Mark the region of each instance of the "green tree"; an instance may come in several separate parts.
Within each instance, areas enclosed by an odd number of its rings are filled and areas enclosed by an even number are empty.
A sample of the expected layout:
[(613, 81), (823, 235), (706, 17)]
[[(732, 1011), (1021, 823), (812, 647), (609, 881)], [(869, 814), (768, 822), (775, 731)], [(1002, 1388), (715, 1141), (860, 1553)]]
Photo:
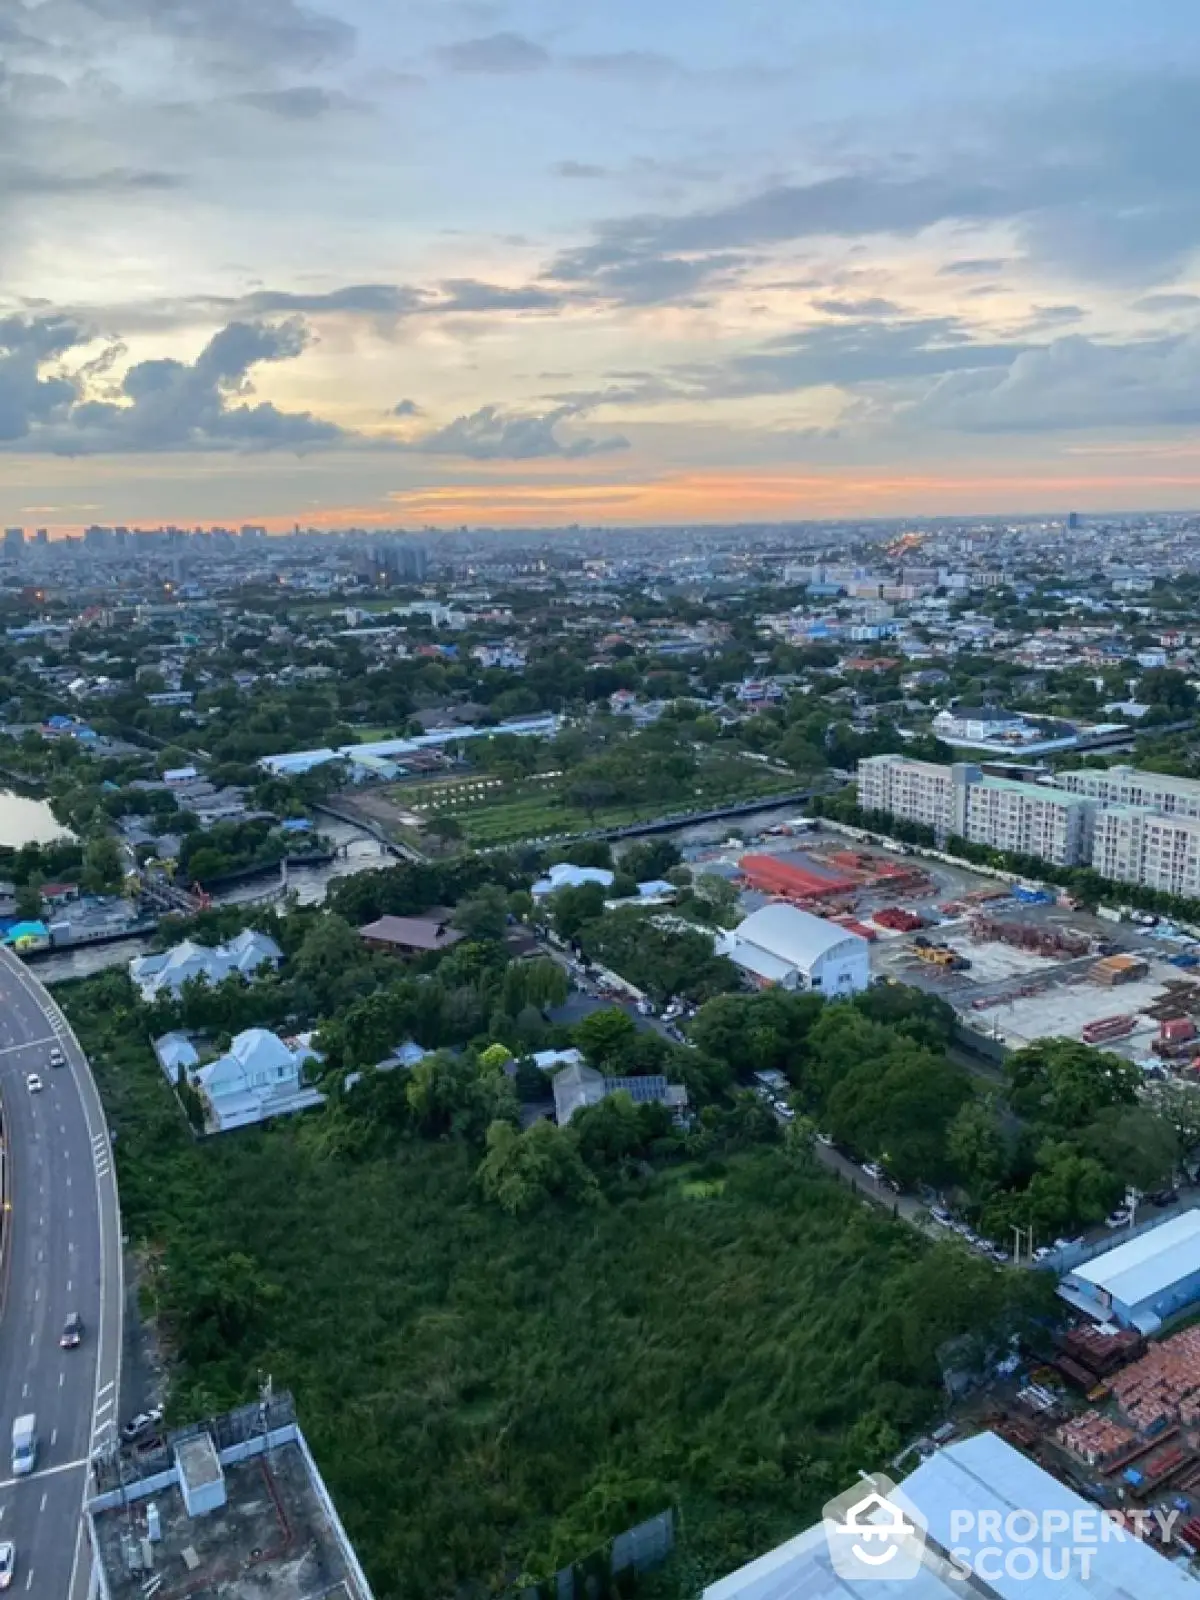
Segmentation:
[(555, 1197), (585, 1204), (594, 1204), (598, 1196), (596, 1181), (580, 1155), (577, 1139), (570, 1129), (559, 1129), (545, 1119), (535, 1122), (526, 1132), (519, 1132), (508, 1122), (493, 1122), (486, 1132), (486, 1153), (476, 1172), (483, 1194), (511, 1215), (524, 1215)]
[(613, 1064), (633, 1041), (637, 1032), (635, 1022), (625, 1010), (613, 1007), (595, 1011), (581, 1020), (574, 1028), (575, 1042), (591, 1065), (601, 1068)]
[(42, 917), (43, 907), (40, 877), (34, 876), (25, 883), (17, 885), (14, 910), (18, 919), (25, 921), (37, 921)]
[(82, 879), (83, 887), (95, 894), (118, 892), (122, 885), (123, 875), (121, 855), (116, 839), (108, 832), (91, 836), (85, 844)]
[(573, 941), (585, 925), (602, 917), (605, 910), (606, 891), (600, 884), (586, 883), (576, 886), (564, 887), (553, 894), (548, 901), (555, 931), (561, 939), (568, 942)]
[(1016, 1113), (1029, 1121), (1064, 1130), (1081, 1128), (1107, 1105), (1135, 1105), (1143, 1076), (1134, 1064), (1115, 1055), (1067, 1039), (1044, 1039), (1011, 1054), (1005, 1064), (1010, 1104)]
[(1114, 1105), (1103, 1109), (1080, 1134), (1080, 1147), (1128, 1185), (1147, 1190), (1159, 1187), (1173, 1177), (1180, 1155), (1179, 1140), (1175, 1129), (1167, 1119), (1146, 1106)]
[(406, 1098), (418, 1131), (427, 1137), (459, 1136), (480, 1140), (490, 1124), (497, 1120), (517, 1122), (519, 1115), (515, 1092), (504, 1074), (481, 1076), (476, 1060), (468, 1054), (455, 1055), (447, 1051), (437, 1051), (418, 1062), (407, 1077)]
[(996, 1101), (992, 1095), (965, 1101), (948, 1125), (946, 1137), (947, 1156), (957, 1178), (975, 1204), (981, 1204), (995, 1192), (1006, 1176), (1009, 1165), (1009, 1150)]
[(484, 884), (472, 895), (459, 902), (453, 913), (453, 925), (464, 933), (468, 939), (478, 941), (501, 940), (506, 932), (508, 908), (506, 892), (499, 884)]

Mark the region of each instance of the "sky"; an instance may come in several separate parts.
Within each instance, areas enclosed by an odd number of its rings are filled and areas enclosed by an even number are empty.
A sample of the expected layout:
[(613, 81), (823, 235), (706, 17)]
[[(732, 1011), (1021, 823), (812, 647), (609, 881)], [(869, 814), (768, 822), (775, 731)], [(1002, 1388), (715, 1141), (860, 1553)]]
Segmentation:
[(4, 0), (0, 5), (0, 519), (7, 524), (266, 522), (270, 527), (694, 523), (1200, 506), (1200, 7), (1183, 0), (660, 0), (104, 0)]

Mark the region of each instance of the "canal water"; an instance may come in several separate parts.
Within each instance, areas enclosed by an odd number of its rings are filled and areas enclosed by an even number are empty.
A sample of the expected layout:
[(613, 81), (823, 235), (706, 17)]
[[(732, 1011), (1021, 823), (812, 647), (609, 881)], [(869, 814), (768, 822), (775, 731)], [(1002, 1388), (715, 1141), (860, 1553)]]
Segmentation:
[[(323, 903), (331, 883), (342, 877), (399, 864), (370, 834), (340, 819), (322, 817), (319, 832), (343, 853), (324, 866), (290, 869), (287, 885), (302, 906)], [(44, 983), (88, 976), (105, 968), (124, 965), (150, 947), (147, 938), (134, 939), (52, 955), (36, 962), (36, 974)], [(671, 831), (669, 835), (679, 845), (686, 860), (694, 860), (721, 843), (736, 829), (750, 834), (798, 814), (794, 805)], [(272, 887), (272, 879), (264, 878), (236, 885), (214, 897), (215, 903), (225, 905), (253, 903)], [(2, 833), (4, 795), (0, 793), (0, 829)]]
[[(331, 883), (342, 877), (397, 864), (374, 838), (341, 820), (323, 819), (319, 832), (337, 848), (346, 847), (330, 864), (289, 869), (287, 886), (302, 906), (322, 903)], [(112, 943), (68, 951), (41, 958), (34, 965), (40, 981), (49, 983), (87, 976), (110, 967), (122, 967), (149, 948), (150, 941), (144, 936)], [(228, 891), (214, 896), (214, 903), (222, 905), (243, 904), (261, 899), (274, 885), (269, 876), (234, 885)]]
[(18, 849), (29, 843), (44, 844), (71, 838), (70, 830), (63, 827), (54, 816), (48, 801), (20, 795), (10, 790), (0, 789), (0, 847)]

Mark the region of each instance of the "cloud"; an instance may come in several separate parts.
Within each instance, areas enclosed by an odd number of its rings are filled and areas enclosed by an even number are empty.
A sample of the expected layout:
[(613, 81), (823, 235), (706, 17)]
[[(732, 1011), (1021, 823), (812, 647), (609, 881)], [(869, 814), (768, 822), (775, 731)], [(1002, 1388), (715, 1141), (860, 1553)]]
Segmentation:
[(291, 121), (313, 121), (338, 110), (352, 108), (355, 104), (348, 96), (314, 85), (300, 85), (286, 88), (246, 92), (235, 97), (236, 102), (256, 110)]
[(1020, 432), (1200, 425), (1200, 335), (1179, 335), (1115, 345), (1101, 344), (1080, 335), (1069, 335), (1042, 347), (1023, 351), (1001, 369), (947, 373), (902, 414), (909, 424), (962, 432)]
[(81, 47), (110, 44), (119, 38), (126, 46), (136, 37), (167, 39), (180, 52), (204, 66), (220, 70), (313, 69), (351, 55), (356, 39), (355, 29), (337, 17), (294, 0), (43, 0), (42, 5), (25, 8), (25, 29), (31, 41), (55, 53), (71, 53)]
[(576, 71), (597, 76), (642, 80), (662, 77), (680, 70), (678, 64), (668, 56), (655, 52), (626, 50), (622, 51), (573, 55), (565, 58), (566, 64)]
[(301, 323), (265, 324), (231, 323), (214, 335), (191, 364), (171, 358), (144, 360), (128, 368), (118, 387), (118, 399), (88, 399), (88, 382), (107, 373), (115, 358), (110, 350), (70, 375), (64, 369), (44, 376), (42, 366), (90, 342), (90, 331), (63, 318), (8, 319), (0, 322), (0, 441), (23, 450), (66, 455), (203, 450), (299, 450), (330, 444), (347, 437), (336, 426), (305, 413), (283, 412), (269, 402), (251, 403), (249, 373), (258, 364), (294, 359), (305, 349), (308, 337)]
[(425, 454), (460, 456), (481, 461), (504, 460), (527, 460), (550, 457), (577, 459), (623, 450), (629, 447), (628, 440), (618, 435), (600, 438), (582, 436), (565, 441), (555, 434), (558, 424), (580, 414), (581, 407), (565, 404), (541, 415), (508, 411), (496, 405), (488, 405), (414, 441), (409, 448)]
[(425, 295), (417, 289), (401, 285), (369, 283), (345, 286), (336, 290), (320, 292), (297, 292), (266, 290), (254, 291), (240, 298), (222, 302), (225, 307), (235, 307), (238, 315), (256, 316), (283, 313), (353, 313), (384, 316), (406, 316), (424, 309), (427, 303)]
[(1047, 332), (1079, 322), (1086, 316), (1084, 308), (1069, 303), (1044, 306), (1034, 306), (1021, 328), (1022, 334), (1037, 332)]
[(973, 341), (963, 324), (948, 316), (884, 323), (869, 320), (820, 324), (770, 341), (757, 351), (712, 366), (683, 369), (682, 375), (695, 386), (693, 391), (709, 398), (790, 392), (822, 386), (847, 387), (921, 379), (948, 372), (1008, 365), (1026, 347), (1018, 344), (986, 344)]
[(1150, 314), (1192, 310), (1200, 306), (1200, 295), (1184, 292), (1164, 292), (1145, 296), (1133, 303), (1133, 310)]
[(534, 285), (512, 287), (491, 284), (475, 279), (447, 279), (439, 285), (446, 299), (426, 304), (425, 310), (440, 312), (473, 312), (547, 310), (559, 307), (563, 302), (563, 295)]
[(414, 400), (410, 398), (403, 398), (392, 408), (391, 415), (400, 418), (415, 417), (423, 414), (423, 408)]
[(114, 195), (163, 192), (182, 187), (183, 180), (176, 174), (149, 168), (115, 167), (92, 170), (71, 171), (53, 167), (0, 159), (0, 198), (13, 197)]
[(692, 257), (646, 253), (600, 243), (563, 252), (549, 266), (545, 276), (553, 281), (587, 287), (591, 292), (627, 305), (646, 305), (674, 301), (687, 301), (699, 298), (702, 290), (729, 278), (745, 258), (731, 253), (713, 253)]
[(1004, 270), (1009, 264), (1006, 258), (968, 258), (946, 263), (938, 269), (941, 276), (989, 276)]
[(77, 393), (72, 382), (59, 376), (42, 377), (41, 368), (47, 360), (60, 356), (81, 342), (85, 336), (77, 325), (67, 319), (51, 317), (28, 320), (12, 317), (0, 320), (0, 441), (6, 444), (27, 439), (32, 429), (66, 414)]
[(603, 166), (571, 160), (564, 160), (554, 165), (551, 169), (552, 173), (558, 177), (575, 180), (588, 180), (601, 179), (608, 176), (608, 170)]
[(854, 318), (890, 317), (902, 314), (902, 308), (894, 302), (883, 298), (868, 297), (860, 299), (819, 299), (812, 302), (814, 308), (831, 316)]
[(438, 59), (453, 72), (503, 75), (526, 73), (539, 70), (550, 63), (550, 55), (542, 47), (521, 35), (510, 32), (499, 32), (465, 40), (442, 48), (437, 53)]
[[(590, 243), (566, 251), (550, 268), (550, 275), (569, 280), (586, 277), (603, 292), (610, 281), (615, 299), (642, 297), (621, 294), (621, 281), (650, 285), (646, 300), (693, 297), (711, 274), (725, 275), (734, 257), (750, 266), (781, 246), (819, 239), (858, 241), (888, 236), (915, 237), (937, 226), (1006, 227), (1021, 241), (1025, 261), (1084, 281), (1152, 284), (1177, 275), (1200, 247), (1200, 182), (1186, 152), (1200, 143), (1200, 74), (1147, 73), (1073, 79), (1051, 91), (1028, 92), (983, 115), (977, 125), (903, 160), (842, 156), (840, 169), (812, 181), (776, 182), (729, 202), (679, 213), (641, 213), (600, 222)], [(967, 278), (990, 274), (1008, 263), (1000, 257), (970, 257), (946, 263), (946, 275)]]

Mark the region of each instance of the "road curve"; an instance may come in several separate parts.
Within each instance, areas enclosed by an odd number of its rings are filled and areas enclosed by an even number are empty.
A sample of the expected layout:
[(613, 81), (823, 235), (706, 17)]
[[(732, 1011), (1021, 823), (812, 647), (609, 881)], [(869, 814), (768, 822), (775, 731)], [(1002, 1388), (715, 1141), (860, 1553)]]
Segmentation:
[[(17, 1546), (12, 1594), (50, 1600), (85, 1600), (91, 1565), (81, 1514), (90, 1456), (115, 1435), (118, 1423), (123, 1295), (120, 1221), (115, 1177), (106, 1121), (89, 1065), (69, 1026), (47, 991), (10, 952), (0, 949), (0, 1086), (9, 1199), (0, 1280), (0, 1534)], [(10, 1443), (13, 1418), (35, 1412), (40, 1443), (35, 1473), (19, 1480), (12, 1477)], [(77, 1350), (63, 1351), (58, 1342), (64, 1320), (74, 1310), (84, 1319), (84, 1340)], [(60, 1069), (49, 1066), (49, 1050), (57, 1043), (67, 1061)], [(28, 1072), (38, 1072), (45, 1088), (34, 1094), (25, 1087)]]

